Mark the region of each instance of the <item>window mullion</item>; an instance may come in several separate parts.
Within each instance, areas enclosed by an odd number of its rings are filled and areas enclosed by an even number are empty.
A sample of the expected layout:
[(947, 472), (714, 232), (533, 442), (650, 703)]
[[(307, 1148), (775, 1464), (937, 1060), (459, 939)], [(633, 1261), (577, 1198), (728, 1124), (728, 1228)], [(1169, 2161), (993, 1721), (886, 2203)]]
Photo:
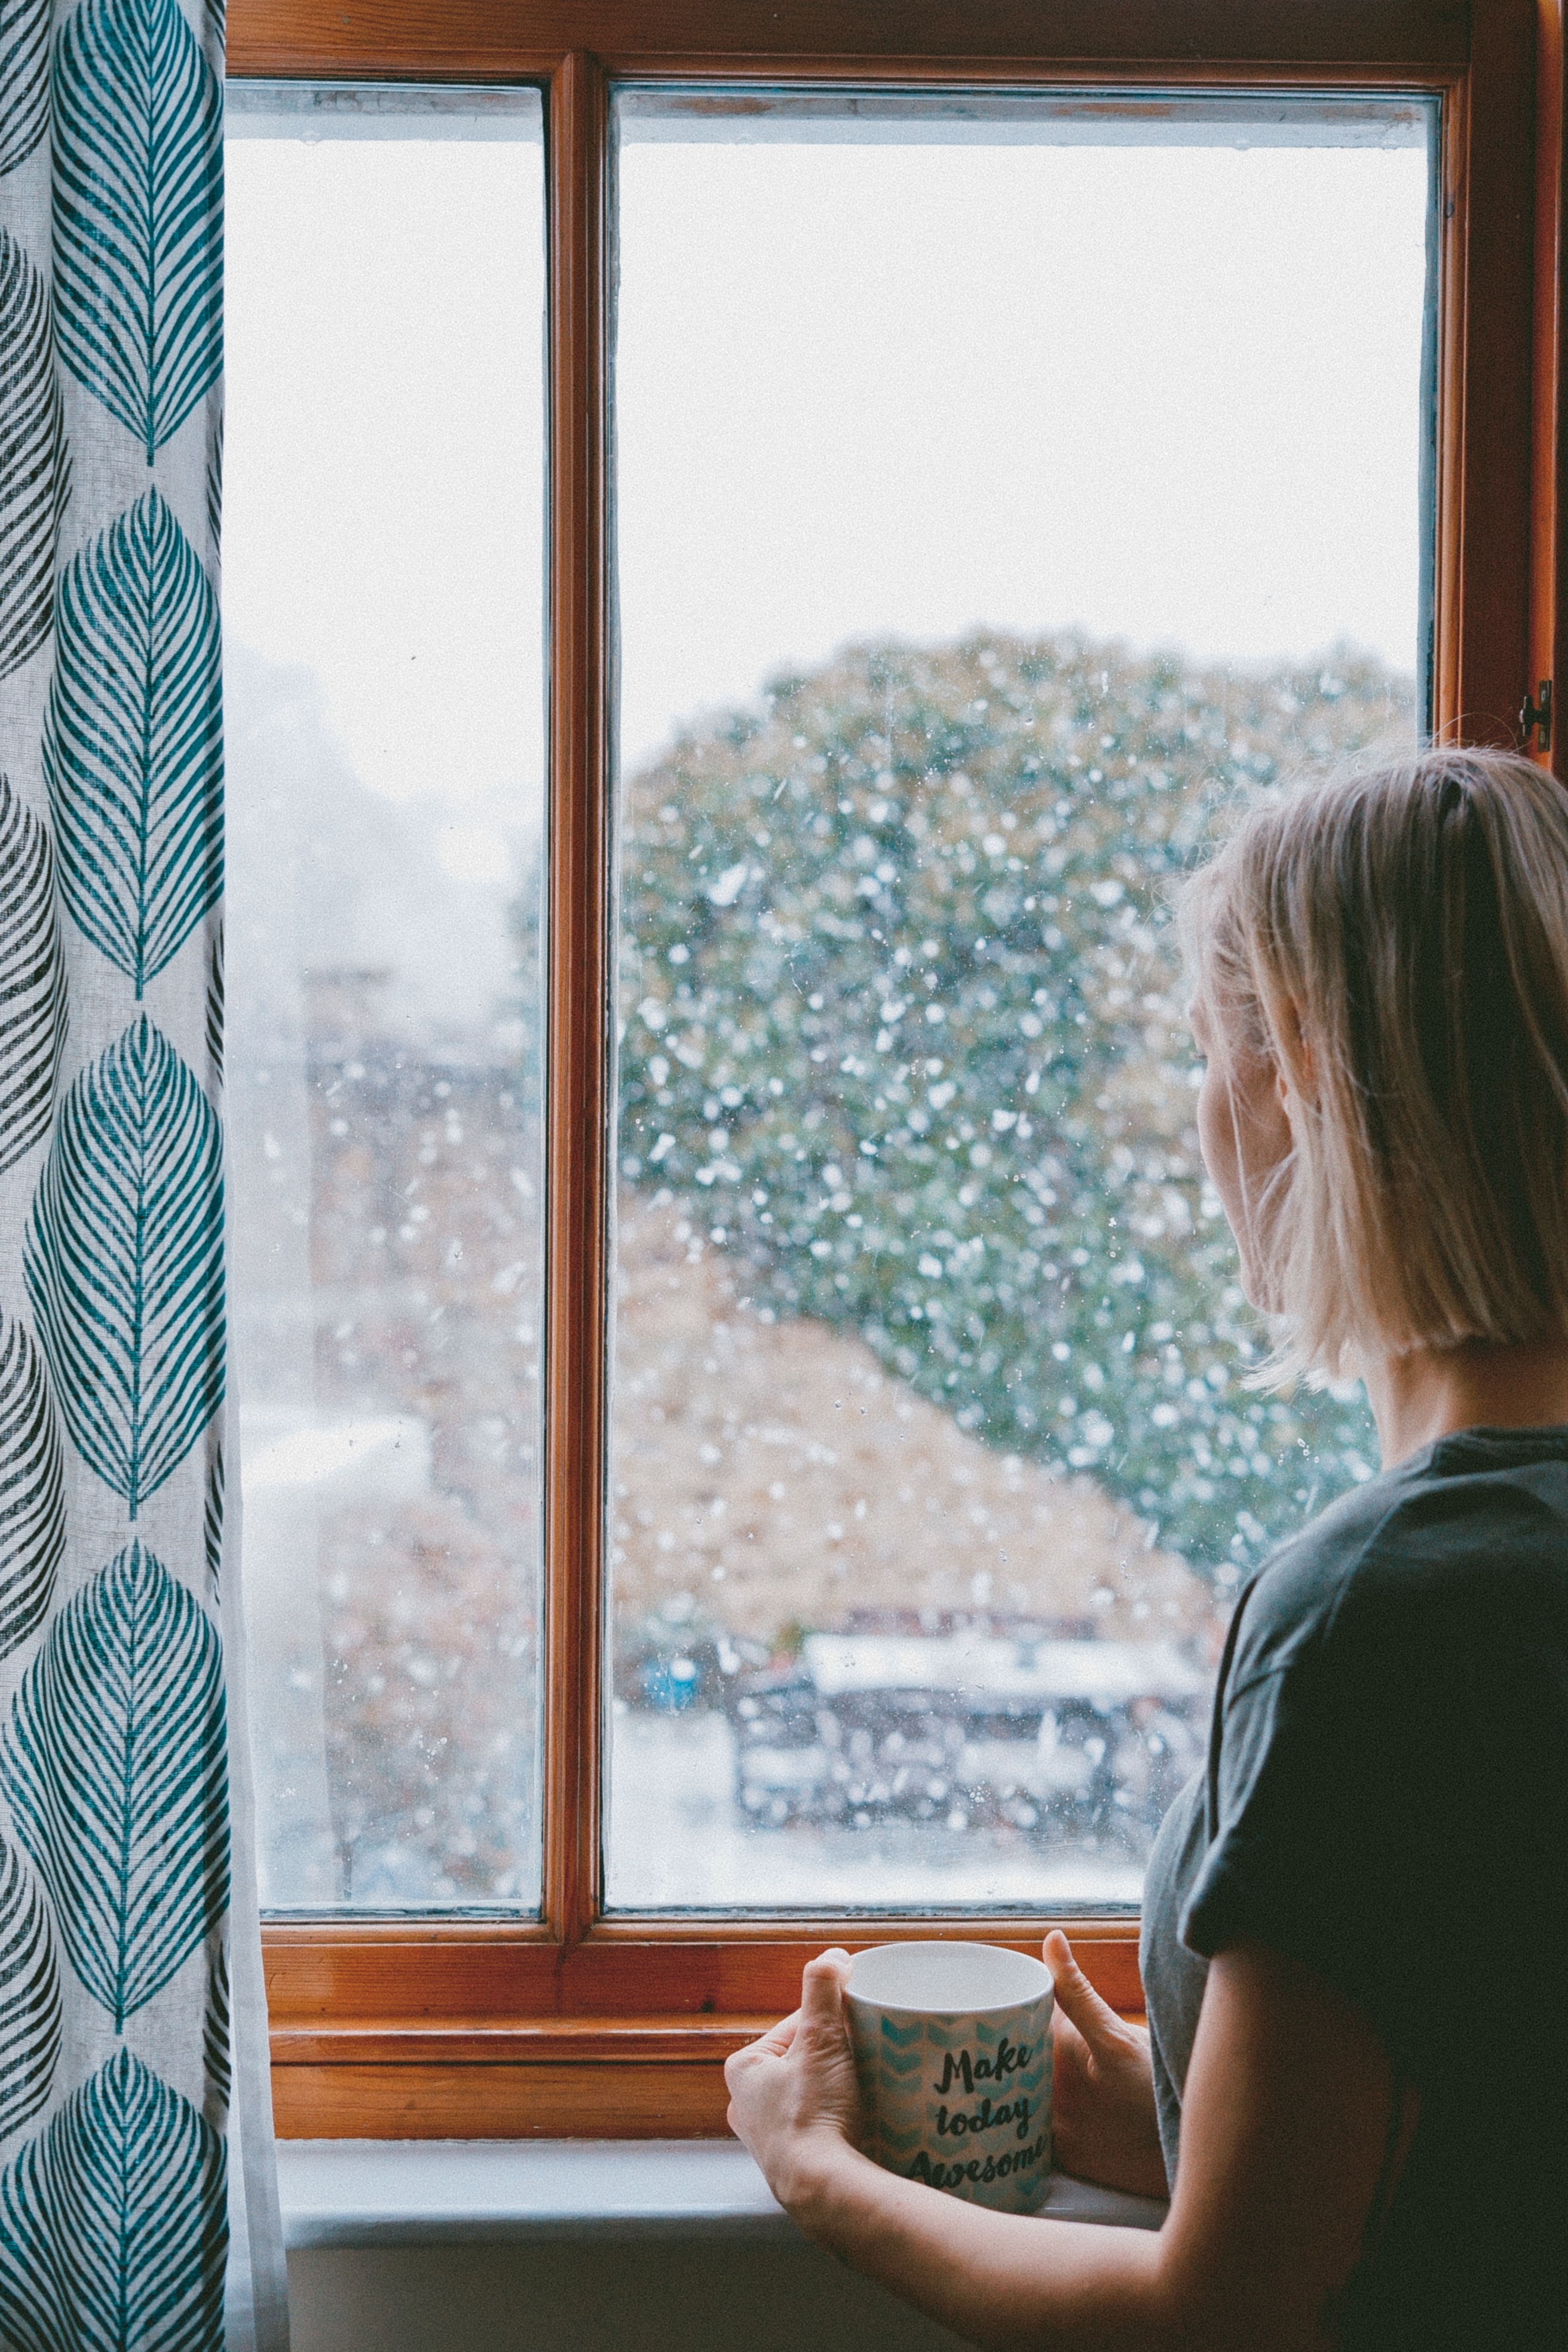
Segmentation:
[[(1542, 680), (1551, 680), (1559, 695), (1568, 680), (1568, 585), (1563, 579), (1567, 508), (1561, 492), (1564, 437), (1563, 356), (1568, 309), (1563, 300), (1565, 177), (1564, 127), (1565, 69), (1563, 0), (1542, 0), (1536, 18), (1536, 186), (1532, 404), (1531, 649), (1527, 673), (1530, 693), (1537, 697)], [(1525, 743), (1562, 778), (1568, 778), (1568, 730), (1559, 720), (1542, 743), (1540, 728), (1531, 730)]]
[(1534, 192), (1529, 140), (1509, 135), (1534, 80), (1535, 12), (1527, 0), (1493, 0), (1472, 13), (1470, 70), (1446, 107), (1442, 345), (1440, 354), (1436, 731), (1470, 743), (1516, 743), (1530, 629), (1531, 484), (1528, 466), (1520, 461), (1531, 438), (1531, 245), (1522, 226), (1531, 219)]
[(609, 1040), (609, 656), (606, 512), (606, 80), (595, 58), (574, 50), (551, 77), (547, 100), (549, 242), (550, 880), (549, 885), (545, 1587), (544, 1913), (561, 1939), (574, 1942), (599, 1909), (600, 1687), (605, 1403), (607, 1092), (612, 1065)]

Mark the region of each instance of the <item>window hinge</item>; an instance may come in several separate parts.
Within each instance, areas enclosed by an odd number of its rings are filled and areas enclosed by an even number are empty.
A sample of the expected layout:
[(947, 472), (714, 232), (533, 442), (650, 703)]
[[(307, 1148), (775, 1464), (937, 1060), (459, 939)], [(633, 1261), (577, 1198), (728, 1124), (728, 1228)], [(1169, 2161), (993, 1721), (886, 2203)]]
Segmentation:
[(1552, 741), (1552, 680), (1547, 677), (1540, 682), (1534, 700), (1527, 694), (1520, 711), (1520, 725), (1524, 737), (1525, 748), (1529, 750), (1531, 732), (1538, 730), (1539, 750), (1550, 751)]

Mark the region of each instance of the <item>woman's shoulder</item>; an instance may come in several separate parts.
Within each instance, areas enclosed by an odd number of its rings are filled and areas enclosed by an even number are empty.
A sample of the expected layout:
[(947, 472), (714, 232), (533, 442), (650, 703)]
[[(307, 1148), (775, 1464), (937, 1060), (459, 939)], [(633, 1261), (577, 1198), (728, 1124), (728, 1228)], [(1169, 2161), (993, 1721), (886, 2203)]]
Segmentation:
[(1507, 1622), (1531, 1639), (1568, 1637), (1568, 1429), (1468, 1432), (1446, 1439), (1339, 1497), (1272, 1556), (1246, 1593), (1229, 1682), (1234, 1692), (1257, 1676), (1291, 1667), (1329, 1644), (1371, 1638), (1386, 1622), (1408, 1651), (1426, 1623), (1443, 1643)]

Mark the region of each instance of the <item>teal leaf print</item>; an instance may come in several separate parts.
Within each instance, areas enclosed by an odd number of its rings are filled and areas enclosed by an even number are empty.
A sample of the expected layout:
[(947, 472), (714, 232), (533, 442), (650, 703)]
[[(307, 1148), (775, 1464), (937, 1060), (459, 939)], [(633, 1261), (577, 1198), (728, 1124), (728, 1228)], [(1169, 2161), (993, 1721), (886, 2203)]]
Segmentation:
[(225, 1505), (225, 1460), (223, 1449), (220, 1445), (215, 1451), (208, 1466), (204, 1519), (204, 1551), (211, 1601), (216, 1608), (221, 1604), (223, 1534)]
[(193, 1074), (145, 1014), (74, 1082), (62, 1103), (34, 1202), (25, 1245), (24, 1272), (34, 1320), (68, 1435), (94, 1473), (126, 1501), (132, 1520), (184, 1459), (223, 1401), (225, 1369), (222, 1165), (219, 1121)]
[(56, 1085), (68, 1027), (65, 972), (55, 899), (53, 856), (47, 828), (0, 776), (0, 1175), (7, 1171), (47, 1134), (53, 1113)]
[(16, 168), (36, 148), (47, 124), (47, 75), (50, 0), (0, 0), (0, 177)]
[(0, 2340), (17, 2352), (222, 2352), (227, 2230), (225, 2142), (199, 2112), (127, 2050), (121, 2050), (71, 2096), (44, 2131), (24, 2147), (0, 2180)]
[(75, 376), (143, 446), (148, 465), (219, 376), (222, 364), (222, 89), (175, 0), (84, 0), (57, 37), (54, 69), (54, 217), (55, 301), (60, 357)]
[(66, 1543), (62, 1448), (42, 1362), (22, 1323), (13, 1320), (0, 1333), (0, 1657), (8, 1656), (35, 1633), (50, 1606)]
[(232, 2095), (231, 2032), (228, 1958), (226, 1945), (220, 1940), (216, 1945), (211, 1961), (204, 2023), (204, 2069), (206, 2087), (203, 2108), (209, 2121), (221, 2130), (225, 2126)]
[(145, 984), (169, 963), (223, 887), (223, 769), (220, 638), (217, 601), (168, 503), (153, 488), (72, 560), (61, 572), (57, 603), (57, 659), (45, 720), (42, 758), (55, 821), (61, 897), (76, 924), (142, 996)]
[(46, 1908), (37, 1887), (18, 1855), (0, 1840), (0, 2142), (9, 2137), (33, 2117), (48, 2099), (61, 2044), (62, 2017), (58, 1972)]
[(205, 1039), (215, 1093), (221, 1090), (224, 1078), (225, 1028), (225, 932), (220, 925), (210, 950), (205, 1005)]
[[(12, 674), (28, 659), (47, 636), (53, 614), (54, 569), (59, 520), (69, 494), (70, 467), (61, 397), (56, 377), (48, 299), (43, 280), (20, 245), (0, 227), (0, 678)], [(5, 128), (5, 100), (0, 93), (0, 137)], [(5, 20), (0, 17), (0, 42), (5, 38)]]
[(214, 580), (218, 576), (221, 560), (222, 512), (222, 474), (225, 418), (220, 413), (209, 442), (205, 473), (205, 503), (209, 546), (208, 562)]
[(62, 1608), (15, 1696), (0, 1756), (0, 1778), (16, 1831), (50, 1896), (67, 1958), (84, 1988), (112, 2015), (116, 2030), (164, 1987), (226, 1908), (229, 1871), (226, 1709), (220, 1640), (198, 1602), (141, 1543), (134, 1541)]

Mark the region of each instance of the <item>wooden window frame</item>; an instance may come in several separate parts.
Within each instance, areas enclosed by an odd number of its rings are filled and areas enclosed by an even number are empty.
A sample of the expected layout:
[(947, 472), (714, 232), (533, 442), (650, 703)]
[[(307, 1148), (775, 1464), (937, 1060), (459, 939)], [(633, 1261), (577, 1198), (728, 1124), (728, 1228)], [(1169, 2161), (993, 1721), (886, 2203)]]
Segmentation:
[[(234, 78), (535, 83), (544, 93), (550, 299), (550, 912), (543, 1797), (545, 1893), (540, 1919), (272, 1922), (264, 1928), (279, 2131), (289, 2137), (679, 2136), (723, 2130), (722, 2058), (793, 2002), (808, 1950), (931, 1932), (927, 1917), (605, 1916), (599, 1834), (611, 920), (607, 411), (609, 93), (616, 80), (929, 84), (1436, 92), (1444, 100), (1434, 688), (1436, 726), (1466, 740), (1516, 741), (1525, 689), (1563, 672), (1562, 446), (1563, 0), (231, 0), (227, 55)], [(1104, 1994), (1128, 2011), (1141, 2003), (1133, 1917), (959, 1912), (942, 1930), (1026, 1947), (1061, 1923)], [(1561, 726), (1551, 760), (1564, 773)]]

